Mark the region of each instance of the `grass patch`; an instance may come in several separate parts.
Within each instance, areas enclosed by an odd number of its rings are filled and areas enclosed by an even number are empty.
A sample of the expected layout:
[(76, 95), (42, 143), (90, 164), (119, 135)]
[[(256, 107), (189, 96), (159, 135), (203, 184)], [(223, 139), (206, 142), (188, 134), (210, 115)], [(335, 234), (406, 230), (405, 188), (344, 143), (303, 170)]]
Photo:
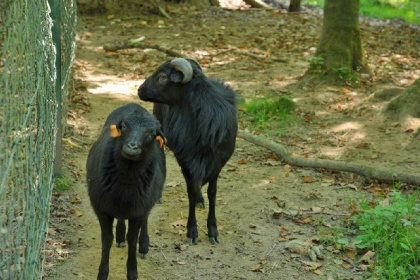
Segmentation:
[(59, 192), (61, 192), (69, 190), (71, 185), (71, 180), (67, 177), (59, 177), (61, 178), (56, 178), (54, 181), (54, 191)]
[[(364, 199), (360, 200), (356, 206), (353, 201), (351, 203), (353, 211), (357, 209), (358, 213), (345, 221), (343, 226), (335, 226), (328, 229), (320, 225), (319, 232), (319, 236), (324, 243), (328, 244), (341, 251), (343, 255), (347, 256), (348, 250), (353, 251), (355, 256), (361, 257), (369, 250), (376, 253), (375, 263), (369, 265), (369, 270), (371, 274), (367, 279), (385, 279), (389, 280), (410, 279), (420, 279), (420, 212), (419, 193), (417, 192), (409, 195), (405, 195), (398, 191), (393, 191), (388, 198), (379, 200), (371, 201)], [(355, 264), (359, 263), (356, 257)]]
[(420, 206), (418, 202), (418, 193), (405, 196), (398, 192), (394, 191), (390, 197), (373, 207), (370, 203), (362, 203), (360, 206), (362, 211), (350, 219), (358, 226), (360, 231), (354, 241), (357, 247), (361, 249), (367, 248), (377, 253), (376, 261), (377, 263), (374, 268), (374, 274), (380, 279), (414, 279), (415, 275), (420, 276)]
[(244, 115), (242, 119), (245, 121), (244, 126), (251, 127), (257, 130), (269, 130), (276, 133), (279, 136), (283, 135), (285, 130), (294, 124), (296, 124), (300, 121), (299, 117), (295, 115), (296, 104), (292, 99), (286, 96), (275, 97), (267, 96), (268, 97), (254, 99), (248, 102), (242, 102), (240, 105), (240, 110)]
[[(395, 19), (399, 18), (411, 23), (420, 24), (420, 0), (360, 0), (360, 15), (382, 19)], [(309, 0), (302, 2), (304, 4), (314, 5), (323, 8), (324, 4), (324, 0)]]

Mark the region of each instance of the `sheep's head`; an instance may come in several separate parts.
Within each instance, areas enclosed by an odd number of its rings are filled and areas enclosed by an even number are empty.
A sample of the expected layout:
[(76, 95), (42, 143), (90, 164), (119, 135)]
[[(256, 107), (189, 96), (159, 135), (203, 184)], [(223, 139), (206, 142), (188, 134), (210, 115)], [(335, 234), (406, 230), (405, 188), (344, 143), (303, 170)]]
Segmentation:
[(133, 115), (132, 117), (126, 118), (117, 124), (110, 124), (110, 137), (115, 138), (117, 151), (120, 151), (121, 156), (130, 160), (141, 160), (143, 151), (148, 151), (155, 142), (158, 142), (160, 147), (163, 148), (166, 144), (166, 140), (160, 128), (159, 121), (141, 118)]
[(171, 104), (180, 98), (180, 94), (184, 92), (184, 87), (190, 83), (194, 77), (203, 72), (197, 61), (189, 58), (176, 58), (166, 62), (157, 69), (138, 89), (138, 95), (141, 100), (162, 103)]

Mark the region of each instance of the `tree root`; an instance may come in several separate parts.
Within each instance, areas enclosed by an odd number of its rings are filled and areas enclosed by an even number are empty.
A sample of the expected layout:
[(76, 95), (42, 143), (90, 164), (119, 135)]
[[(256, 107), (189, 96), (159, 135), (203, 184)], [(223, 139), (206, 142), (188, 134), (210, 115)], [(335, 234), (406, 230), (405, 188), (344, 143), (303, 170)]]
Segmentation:
[(386, 170), (378, 168), (374, 168), (364, 165), (349, 162), (345, 162), (323, 159), (313, 159), (298, 157), (293, 155), (282, 145), (271, 141), (260, 136), (252, 135), (243, 131), (238, 131), (238, 137), (254, 144), (265, 148), (273, 152), (286, 163), (293, 166), (308, 167), (325, 169), (343, 171), (354, 173), (370, 179), (376, 179), (380, 181), (393, 183), (400, 182), (420, 186), (420, 174), (410, 174), (402, 172), (395, 172), (390, 170)]

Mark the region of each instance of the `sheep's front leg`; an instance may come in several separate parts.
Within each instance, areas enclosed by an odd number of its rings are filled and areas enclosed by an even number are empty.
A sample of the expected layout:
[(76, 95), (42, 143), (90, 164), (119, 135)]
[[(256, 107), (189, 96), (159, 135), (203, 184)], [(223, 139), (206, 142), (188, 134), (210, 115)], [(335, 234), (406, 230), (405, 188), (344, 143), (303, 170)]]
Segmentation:
[(141, 226), (139, 240), (139, 249), (140, 257), (143, 259), (145, 259), (147, 254), (149, 250), (149, 244), (148, 225), (148, 219), (149, 213), (147, 213), (147, 214), (143, 220)]
[(121, 248), (125, 246), (125, 240), (126, 228), (125, 221), (123, 220), (119, 220), (117, 221), (116, 230), (116, 243), (117, 247)]
[(201, 187), (199, 184), (192, 182), (187, 181), (187, 188), (189, 203), (189, 212), (187, 224), (187, 233), (188, 243), (191, 244), (197, 244), (198, 242), (198, 234), (195, 207), (201, 203), (202, 207), (204, 207), (203, 201), (199, 201), (201, 200), (199, 199), (203, 200), (201, 193)]
[(104, 280), (108, 279), (109, 271), (109, 260), (111, 245), (112, 247), (113, 237), (112, 226), (114, 218), (103, 214), (99, 214), (98, 219), (100, 224), (101, 230), (102, 251), (101, 262), (99, 268), (97, 279), (100, 280)]
[(128, 247), (127, 271), (127, 279), (131, 280), (135, 280), (138, 279), (137, 264), (136, 251), (138, 237), (141, 224), (141, 219), (139, 218), (135, 218), (137, 219), (130, 219), (128, 225), (127, 239)]
[(216, 178), (209, 181), (208, 189), (207, 191), (209, 203), (209, 209), (207, 223), (208, 235), (209, 239), (212, 244), (219, 243), (216, 216), (215, 210), (216, 206), (217, 183), (217, 176)]

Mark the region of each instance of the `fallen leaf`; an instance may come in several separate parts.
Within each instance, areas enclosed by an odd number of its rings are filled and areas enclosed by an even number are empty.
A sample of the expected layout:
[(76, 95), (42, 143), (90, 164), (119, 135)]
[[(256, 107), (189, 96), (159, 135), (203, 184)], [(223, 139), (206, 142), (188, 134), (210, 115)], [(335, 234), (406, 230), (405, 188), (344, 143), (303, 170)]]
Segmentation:
[(370, 251), (370, 250), (364, 254), (360, 259), (360, 263), (369, 264), (371, 264), (375, 262), (374, 257), (375, 259), (376, 253), (377, 252)]
[(313, 271), (314, 273), (320, 276), (324, 275), (323, 272), (317, 269)]
[(247, 160), (245, 159), (240, 159), (239, 161), (238, 159), (238, 164), (247, 164)]
[(80, 217), (84, 215), (84, 214), (83, 212), (76, 209), (71, 208), (69, 211), (71, 212), (69, 213), (76, 215), (78, 217)]
[(303, 224), (307, 224), (311, 222), (312, 221), (312, 217), (310, 216), (306, 217), (304, 217), (300, 219), (297, 219), (297, 222)]
[(302, 261), (302, 263), (304, 263), (307, 267), (307, 269), (311, 270), (315, 270), (321, 267), (322, 267), (323, 263), (318, 262), (306, 261)]
[(171, 223), (171, 226), (175, 228), (180, 227), (186, 227), (187, 222), (188, 221), (184, 220), (180, 219), (182, 220), (177, 220)]
[(79, 195), (77, 195), (75, 196), (70, 199), (70, 203), (73, 204), (79, 204), (81, 203), (81, 199)]
[(252, 266), (251, 269), (252, 272), (263, 272), (263, 266), (261, 265), (254, 265), (256, 266)]
[(342, 263), (342, 267), (345, 269), (349, 269), (353, 267), (351, 264), (346, 263)]
[(360, 143), (355, 147), (358, 148), (366, 148), (370, 146), (370, 144), (366, 142), (362, 142)]
[(302, 183), (311, 183), (316, 181), (313, 177), (309, 176), (305, 176), (303, 177), (302, 178)]

